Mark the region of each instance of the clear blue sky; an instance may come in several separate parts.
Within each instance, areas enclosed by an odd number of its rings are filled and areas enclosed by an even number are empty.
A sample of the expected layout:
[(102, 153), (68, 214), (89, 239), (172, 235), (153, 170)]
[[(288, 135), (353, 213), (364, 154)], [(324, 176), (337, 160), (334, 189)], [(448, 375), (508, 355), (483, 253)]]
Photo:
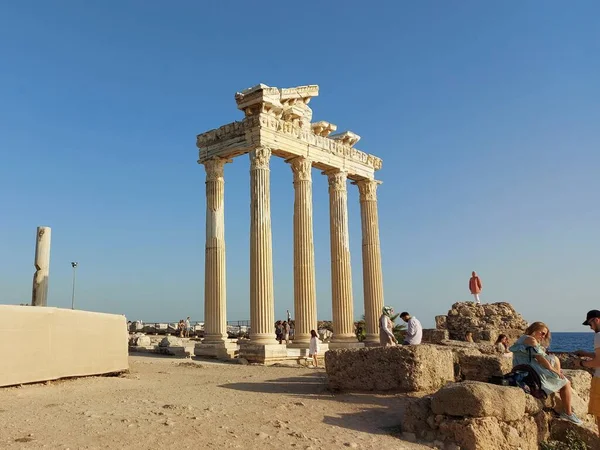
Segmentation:
[[(233, 93), (261, 82), (277, 87), (320, 84), (320, 96), (311, 102), (315, 120), (326, 120), (362, 135), (358, 148), (383, 158), (379, 204), (386, 304), (414, 313), (428, 327), (456, 301), (469, 300), (467, 285), (471, 270), (479, 271), (484, 283), (483, 301), (509, 301), (529, 320), (546, 320), (553, 330), (585, 330), (580, 324), (589, 308), (599, 308), (600, 78), (600, 5), (596, 1), (456, 2), (263, 2), (257, 7), (248, 2), (64, 1), (1, 2), (0, 11), (0, 303), (30, 302), (36, 225), (52, 226), (49, 305), (71, 307), (71, 260), (80, 261), (76, 301), (79, 308), (126, 314), (129, 319), (162, 320), (203, 319), (205, 171), (196, 162), (195, 135), (241, 118)], [(228, 320), (249, 318), (249, 181), (247, 156), (226, 167), (226, 213)], [(293, 304), (292, 224), (293, 192), (291, 169), (277, 158), (271, 169), (276, 314), (280, 319)], [(313, 173), (318, 305), (319, 318), (331, 317), (328, 202), (326, 179), (316, 169)], [(357, 189), (349, 184), (349, 210), (356, 318), (363, 313), (360, 215)]]

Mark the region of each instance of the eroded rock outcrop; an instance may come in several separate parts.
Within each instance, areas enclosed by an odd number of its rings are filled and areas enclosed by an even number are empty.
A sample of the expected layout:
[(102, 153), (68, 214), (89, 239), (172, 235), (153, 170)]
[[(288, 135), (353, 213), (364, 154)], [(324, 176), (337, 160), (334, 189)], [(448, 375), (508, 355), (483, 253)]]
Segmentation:
[(509, 303), (503, 302), (488, 304), (478, 304), (471, 302), (456, 302), (449, 311), (445, 320), (440, 316), (436, 316), (436, 328), (441, 329), (447, 329), (451, 340), (464, 340), (466, 333), (471, 332), (475, 341), (494, 342), (499, 334), (506, 334), (510, 339), (514, 339), (521, 335), (527, 327), (527, 323), (523, 318)]
[[(520, 388), (493, 385), (474, 381), (468, 381), (447, 385), (432, 395), (417, 399), (406, 407), (402, 422), (403, 433), (407, 439), (441, 443), (437, 448), (475, 450), (483, 449), (506, 450), (537, 450), (540, 442), (550, 439), (563, 439), (569, 429), (582, 439), (593, 449), (599, 448), (600, 442), (594, 431), (588, 416), (583, 413), (579, 416), (587, 422), (581, 427), (557, 418), (556, 414), (552, 412), (552, 406), (556, 407), (555, 395), (545, 403), (527, 395)], [(587, 402), (584, 393), (585, 376), (580, 373), (566, 373), (576, 387), (572, 393)]]

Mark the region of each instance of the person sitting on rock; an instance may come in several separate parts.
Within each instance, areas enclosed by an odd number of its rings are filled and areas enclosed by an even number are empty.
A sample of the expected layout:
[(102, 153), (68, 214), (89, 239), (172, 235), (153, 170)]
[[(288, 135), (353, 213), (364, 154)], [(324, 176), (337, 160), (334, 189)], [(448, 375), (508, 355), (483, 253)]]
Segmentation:
[(472, 343), (474, 342), (472, 334), (470, 331), (465, 334), (465, 341), (468, 342)]
[(558, 392), (562, 401), (564, 412), (560, 414), (560, 417), (576, 424), (582, 424), (581, 420), (576, 416), (571, 407), (572, 389), (569, 381), (560, 370), (560, 366), (556, 367), (553, 363), (557, 363), (546, 354), (545, 347), (549, 346), (551, 335), (547, 325), (542, 322), (534, 322), (525, 330), (525, 334), (520, 337), (509, 349), (513, 354), (513, 366), (522, 365), (528, 365), (532, 367), (539, 376), (542, 389), (549, 395)]
[(508, 337), (504, 334), (500, 334), (497, 339), (494, 345), (497, 352), (502, 354), (504, 356), (508, 356), (506, 357), (512, 356), (512, 354), (509, 350), (508, 341)]
[(382, 314), (379, 319), (380, 337), (380, 345), (384, 347), (393, 346), (397, 345), (397, 340), (393, 333), (394, 324), (390, 318), (390, 315), (393, 314), (393, 308), (389, 306), (384, 306), (382, 310)]

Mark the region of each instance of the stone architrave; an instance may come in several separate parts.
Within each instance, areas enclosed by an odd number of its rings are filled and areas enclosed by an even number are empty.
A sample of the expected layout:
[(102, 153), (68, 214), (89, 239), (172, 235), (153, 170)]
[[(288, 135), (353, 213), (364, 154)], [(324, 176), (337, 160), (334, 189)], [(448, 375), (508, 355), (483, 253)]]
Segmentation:
[(372, 179), (366, 179), (355, 183), (358, 187), (360, 195), (362, 234), (363, 285), (366, 329), (366, 343), (379, 344), (379, 332), (378, 319), (384, 305), (384, 298), (379, 231), (377, 197), (376, 190), (380, 182)]
[(294, 238), (294, 297), (295, 325), (294, 344), (308, 347), (311, 338), (310, 331), (317, 328), (314, 246), (313, 237), (312, 180), (311, 175), (312, 163), (309, 159), (302, 157), (296, 157), (289, 162), (294, 175), (294, 187), (295, 191), (293, 228)]
[(353, 298), (348, 223), (347, 198), (347, 172), (340, 170), (327, 171), (329, 185), (331, 254), (332, 300), (333, 325), (334, 331), (331, 344), (358, 343), (354, 330)]
[(50, 258), (51, 234), (51, 227), (41, 227), (37, 227), (34, 265), (36, 269), (33, 279), (32, 298), (32, 306), (47, 306), (48, 283)]
[(272, 239), (270, 205), (270, 170), (269, 165), (271, 154), (271, 149), (267, 147), (257, 147), (250, 152), (251, 227), (250, 236), (250, 339), (253, 344), (276, 344), (274, 325), (274, 299), (272, 253)]
[(204, 312), (205, 324), (204, 343), (210, 343), (225, 342), (227, 338), (226, 319), (226, 273), (225, 250), (224, 219), (224, 169), (225, 159), (215, 158), (204, 162), (206, 173), (206, 233), (205, 256), (205, 305)]

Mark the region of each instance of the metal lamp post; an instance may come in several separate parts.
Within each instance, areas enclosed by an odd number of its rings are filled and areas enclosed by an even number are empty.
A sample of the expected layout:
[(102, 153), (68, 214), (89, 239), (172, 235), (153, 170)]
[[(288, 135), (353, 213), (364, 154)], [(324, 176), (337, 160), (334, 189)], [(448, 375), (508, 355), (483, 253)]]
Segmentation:
[(78, 267), (78, 262), (71, 262), (71, 263), (73, 270), (72, 292), (72, 309), (74, 309), (75, 291), (76, 271), (77, 265)]

